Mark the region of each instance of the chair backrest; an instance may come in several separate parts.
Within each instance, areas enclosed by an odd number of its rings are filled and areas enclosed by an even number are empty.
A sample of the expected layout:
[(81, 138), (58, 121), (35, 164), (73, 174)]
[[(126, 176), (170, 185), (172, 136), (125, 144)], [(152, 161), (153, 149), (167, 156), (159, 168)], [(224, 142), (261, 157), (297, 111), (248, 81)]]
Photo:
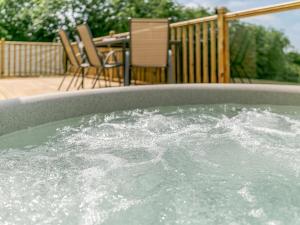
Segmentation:
[(130, 19), (130, 41), (131, 63), (132, 66), (155, 67), (167, 67), (168, 62), (167, 57), (168, 59), (169, 34), (169, 19)]
[(80, 39), (78, 35), (75, 35), (74, 37), (77, 44), (79, 55), (80, 53), (81, 63), (87, 63), (87, 58), (85, 52), (84, 53), (84, 48), (83, 44)]
[(77, 30), (84, 47), (84, 50), (86, 54), (90, 65), (94, 67), (101, 67), (102, 65), (101, 60), (97, 52), (97, 50), (93, 41), (93, 38), (90, 29), (87, 24), (83, 24), (78, 26), (77, 25)]
[(77, 58), (76, 57), (75, 53), (68, 36), (66, 32), (66, 31), (61, 29), (58, 33), (59, 33), (59, 36), (64, 49), (66, 53), (71, 65), (74, 66), (79, 67), (79, 62)]

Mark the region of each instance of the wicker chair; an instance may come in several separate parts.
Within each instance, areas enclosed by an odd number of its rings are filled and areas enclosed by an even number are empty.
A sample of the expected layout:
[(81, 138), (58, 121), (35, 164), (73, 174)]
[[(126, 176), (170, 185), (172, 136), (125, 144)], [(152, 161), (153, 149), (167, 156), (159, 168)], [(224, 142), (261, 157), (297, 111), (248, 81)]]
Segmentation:
[[(110, 51), (109, 53), (105, 55), (100, 52), (98, 52), (93, 41), (93, 38), (89, 27), (86, 23), (81, 25), (77, 26), (77, 30), (84, 47), (84, 50), (87, 57), (88, 63), (89, 61), (90, 66), (96, 68), (96, 76), (92, 87), (94, 88), (96, 85), (98, 81), (99, 83), (100, 88), (101, 86), (100, 80), (102, 76), (105, 81), (105, 86), (107, 86), (107, 79), (108, 77), (106, 71), (109, 69), (113, 68), (117, 68), (118, 70), (118, 77), (119, 85), (121, 85), (120, 68), (123, 65), (118, 61), (114, 51)], [(109, 77), (109, 82), (111, 86), (111, 80)]]
[(74, 50), (72, 46), (68, 36), (65, 30), (60, 30), (59, 32), (59, 36), (63, 47), (65, 52), (70, 63), (69, 65), (70, 67), (64, 75), (64, 76), (60, 84), (59, 85), (58, 90), (60, 90), (67, 76), (69, 71), (73, 71), (73, 76), (66, 90), (68, 91), (70, 88), (76, 76), (78, 76), (77, 80), (78, 78), (79, 80), (80, 74), (83, 80), (84, 78), (84, 73), (85, 69), (89, 67), (89, 64), (82, 62), (82, 56), (79, 52), (79, 54), (75, 54)]
[(168, 83), (173, 83), (172, 77), (171, 64), (171, 51), (169, 51), (169, 19), (130, 19), (130, 52), (126, 52), (126, 71), (125, 75), (126, 83), (130, 85), (130, 72), (133, 67), (142, 67), (163, 68), (168, 79)]

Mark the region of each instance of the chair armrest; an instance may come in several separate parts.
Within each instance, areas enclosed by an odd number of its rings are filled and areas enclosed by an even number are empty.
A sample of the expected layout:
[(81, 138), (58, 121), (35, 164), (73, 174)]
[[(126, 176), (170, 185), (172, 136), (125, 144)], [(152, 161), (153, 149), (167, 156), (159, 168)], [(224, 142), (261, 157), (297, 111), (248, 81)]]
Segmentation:
[(81, 63), (86, 63), (87, 61), (87, 56), (85, 54), (77, 53), (75, 56), (78, 58)]
[(112, 59), (113, 59), (115, 63), (119, 63), (117, 57), (115, 53), (117, 53), (113, 50), (111, 51), (110, 52), (106, 54), (104, 61), (104, 64), (107, 64), (108, 60), (112, 57)]

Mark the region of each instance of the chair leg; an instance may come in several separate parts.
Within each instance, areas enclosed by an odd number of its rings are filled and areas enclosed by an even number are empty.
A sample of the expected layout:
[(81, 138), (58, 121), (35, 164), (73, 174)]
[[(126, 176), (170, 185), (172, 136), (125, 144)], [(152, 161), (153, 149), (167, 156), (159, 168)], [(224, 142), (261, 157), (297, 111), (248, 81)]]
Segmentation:
[(76, 87), (79, 80), (80, 76), (77, 76), (76, 81), (75, 79), (74, 87)]
[(61, 88), (68, 74), (68, 72), (65, 72), (62, 80), (61, 79), (61, 83), (59, 85), (58, 90), (57, 88), (58, 92)]
[[(76, 87), (80, 77), (81, 76), (77, 76), (77, 78), (75, 82), (74, 87)], [(88, 73), (88, 69), (90, 68), (87, 68), (87, 70), (86, 75)], [(83, 70), (84, 70), (84, 69), (83, 68)]]
[(117, 74), (118, 78), (119, 86), (121, 86), (121, 78), (120, 67), (117, 67)]
[(92, 89), (94, 84), (96, 81), (97, 83), (98, 75), (98, 70), (96, 67), (96, 72), (92, 82)]
[(78, 86), (77, 89), (78, 91), (80, 88), (84, 88), (84, 84), (83, 86), (84, 82), (84, 79), (88, 72), (88, 70), (84, 70), (84, 68), (82, 68), (78, 76), (80, 78), (81, 76), (81, 81)]
[(99, 80), (102, 72), (103, 72), (103, 68), (100, 69), (100, 71), (97, 67), (96, 74), (96, 78), (93, 84), (92, 88), (95, 88), (96, 85), (98, 80)]
[(81, 77), (81, 81), (79, 86), (77, 88), (78, 91), (80, 88), (84, 89), (84, 82), (85, 72), (83, 67), (82, 69), (81, 67), (80, 72), (78, 76), (78, 80), (80, 76)]
[(66, 91), (70, 91), (69, 90), (75, 78), (80, 71), (80, 68), (76, 69), (76, 70), (66, 90)]
[(84, 70), (82, 67), (81, 72), (82, 79), (81, 86), (83, 90), (84, 88), (84, 77), (85, 73), (84, 75)]

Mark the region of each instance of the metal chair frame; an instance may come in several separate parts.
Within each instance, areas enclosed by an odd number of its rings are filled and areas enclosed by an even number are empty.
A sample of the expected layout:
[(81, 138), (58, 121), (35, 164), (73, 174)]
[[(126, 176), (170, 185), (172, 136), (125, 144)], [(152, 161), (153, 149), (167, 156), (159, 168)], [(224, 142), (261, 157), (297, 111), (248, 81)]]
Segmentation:
[(83, 88), (83, 82), (85, 74), (85, 72), (84, 74), (85, 69), (89, 67), (89, 65), (85, 63), (81, 63), (77, 57), (81, 57), (82, 60), (83, 55), (79, 53), (75, 55), (74, 49), (73, 49), (69, 38), (66, 32), (66, 31), (61, 29), (59, 32), (59, 36), (63, 47), (66, 54), (68, 58), (70, 63), (70, 67), (64, 74), (64, 76), (62, 80), (59, 85), (58, 90), (60, 90), (70, 70), (76, 70), (73, 72), (73, 76), (66, 90), (67, 91), (69, 90), (76, 76), (77, 77), (77, 81), (81, 76), (82, 80), (81, 84)]
[[(92, 88), (96, 88), (95, 87), (98, 81), (100, 88), (101, 84), (100, 80), (102, 75), (105, 82), (105, 86), (107, 86), (107, 73), (106, 75), (107, 70), (113, 68), (117, 68), (118, 70), (118, 75), (119, 85), (121, 85), (121, 79), (120, 68), (122, 65), (118, 60), (115, 51), (111, 51), (107, 54), (105, 55), (98, 51), (93, 41), (93, 37), (90, 29), (88, 25), (84, 24), (77, 26), (77, 31), (83, 45), (84, 52), (87, 57), (88, 62), (90, 66), (95, 68), (96, 70), (96, 76), (93, 83)], [(111, 87), (111, 79), (109, 79), (109, 83)], [(112, 59), (113, 63), (108, 62)]]

